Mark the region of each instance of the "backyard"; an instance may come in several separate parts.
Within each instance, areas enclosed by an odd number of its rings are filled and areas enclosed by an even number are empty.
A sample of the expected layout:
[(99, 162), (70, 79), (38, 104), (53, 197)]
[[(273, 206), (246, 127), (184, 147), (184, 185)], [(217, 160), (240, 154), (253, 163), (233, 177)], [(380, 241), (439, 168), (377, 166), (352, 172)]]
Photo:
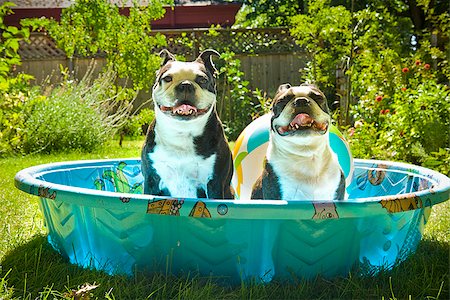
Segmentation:
[[(222, 54), (214, 62), (217, 68), (217, 109), (231, 149), (242, 130), (253, 120), (268, 112), (277, 86), (288, 81), (292, 83), (312, 82), (324, 91), (333, 115), (333, 122), (347, 140), (354, 158), (405, 162), (426, 167), (450, 177), (450, 88), (449, 45), (450, 19), (446, 1), (420, 1), (413, 7), (406, 1), (335, 1), (321, 0), (299, 1), (234, 1), (243, 5), (232, 28), (211, 28), (160, 32), (152, 30), (152, 21), (160, 19), (173, 1), (153, 1), (151, 6), (130, 8), (126, 17), (118, 7), (105, 0), (76, 0), (72, 6), (62, 9), (61, 19), (22, 19), (20, 27), (7, 25), (3, 19), (12, 13), (13, 3), (0, 4), (0, 205), (0, 299), (333, 299), (448, 299), (450, 295), (450, 201), (433, 206), (417, 250), (392, 268), (367, 275), (354, 268), (348, 275), (330, 279), (319, 277), (309, 280), (294, 277), (290, 282), (275, 280), (266, 284), (255, 281), (229, 285), (217, 278), (192, 273), (176, 276), (169, 272), (152, 274), (135, 271), (131, 276), (116, 275), (72, 264), (49, 245), (38, 197), (19, 191), (14, 185), (14, 174), (25, 168), (46, 163), (79, 160), (140, 157), (146, 129), (155, 117), (150, 94), (156, 70), (160, 67), (159, 49), (168, 48), (181, 60), (192, 60), (203, 49), (214, 48)], [(52, 60), (26, 59), (26, 49), (38, 48), (41, 42), (62, 56)], [(36, 74), (51, 65), (55, 69), (38, 80)], [(34, 75), (26, 73), (33, 67), (37, 70)], [(421, 19), (410, 11), (420, 11)]]
[[(360, 276), (357, 272), (352, 272), (346, 277), (331, 279), (317, 278), (311, 281), (300, 280), (290, 283), (275, 282), (265, 285), (253, 283), (244, 283), (238, 286), (224, 286), (217, 283), (214, 278), (204, 278), (195, 274), (180, 278), (165, 274), (148, 275), (137, 273), (130, 277), (117, 275), (112, 276), (100, 271), (88, 270), (72, 265), (66, 261), (47, 243), (42, 216), (38, 206), (38, 199), (16, 189), (13, 182), (14, 174), (24, 168), (39, 164), (69, 160), (138, 157), (143, 140), (124, 141), (123, 147), (119, 147), (116, 139), (103, 148), (90, 153), (75, 151), (63, 154), (37, 155), (0, 159), (2, 188), (0, 213), (2, 221), (0, 240), (1, 271), (0, 276), (0, 299), (81, 299), (75, 295), (92, 295), (92, 299), (143, 299), (147, 298), (164, 299), (309, 299), (317, 298), (364, 299), (402, 299), (411, 298), (444, 299), (448, 298), (448, 270), (450, 211), (449, 201), (434, 207), (423, 237), (416, 252), (404, 262), (389, 271), (383, 271), (373, 277)], [(88, 286), (97, 288), (89, 290)]]

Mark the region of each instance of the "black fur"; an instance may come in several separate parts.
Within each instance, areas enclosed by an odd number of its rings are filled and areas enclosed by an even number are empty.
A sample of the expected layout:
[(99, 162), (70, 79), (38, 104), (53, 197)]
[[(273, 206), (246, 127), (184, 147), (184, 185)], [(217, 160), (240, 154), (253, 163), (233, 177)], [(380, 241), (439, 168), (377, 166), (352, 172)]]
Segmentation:
[[(207, 191), (202, 188), (197, 188), (197, 197), (202, 198), (230, 199), (234, 197), (230, 184), (233, 172), (233, 167), (232, 156), (225, 138), (223, 128), (216, 111), (214, 107), (212, 112), (208, 119), (202, 134), (196, 137), (192, 137), (196, 154), (206, 159), (215, 154), (216, 158), (211, 180), (205, 184)], [(158, 121), (156, 118), (149, 127), (143, 149), (141, 154), (142, 172), (144, 176), (144, 192), (148, 194), (166, 196), (170, 196), (183, 197), (183, 195), (171, 195), (168, 189), (160, 189), (161, 178), (157, 173), (153, 165), (154, 162), (149, 158), (149, 154), (154, 152), (156, 145), (155, 134), (155, 127)], [(216, 84), (215, 75), (217, 71), (212, 60), (212, 56), (219, 56), (219, 53), (213, 50), (206, 50), (200, 54), (198, 58), (194, 61), (206, 76), (200, 74), (195, 80), (202, 89), (206, 89), (212, 93), (216, 93)], [(174, 55), (165, 49), (159, 53), (162, 59), (161, 69), (157, 72), (155, 87), (163, 80), (162, 76), (169, 70), (176, 59)], [(178, 99), (184, 98), (183, 103), (194, 103), (195, 91), (193, 86), (186, 83), (181, 83), (174, 89)]]
[(251, 199), (281, 200), (282, 198), (281, 187), (278, 180), (278, 176), (275, 173), (271, 165), (266, 161), (265, 161), (262, 175), (258, 179), (253, 186), (252, 191)]
[[(230, 184), (233, 172), (232, 156), (225, 138), (223, 128), (215, 110), (209, 118), (203, 134), (194, 138), (194, 143), (197, 155), (207, 158), (216, 153), (216, 159), (213, 173), (213, 177), (207, 184), (207, 192), (200, 188), (196, 191), (199, 198), (207, 197), (217, 199), (231, 199), (234, 197)], [(156, 145), (154, 128), (157, 121), (156, 119), (149, 128), (141, 156), (142, 164), (142, 170), (144, 177), (144, 190), (146, 194), (165, 196), (172, 196), (181, 197), (184, 195), (171, 195), (167, 189), (160, 190), (160, 178), (155, 169), (152, 167), (153, 163), (149, 158), (148, 154), (153, 152)]]
[(341, 174), (340, 181), (339, 185), (336, 191), (334, 199), (341, 200), (343, 200), (345, 197), (345, 193), (346, 189), (345, 187), (346, 183), (345, 180), (345, 176), (341, 169)]

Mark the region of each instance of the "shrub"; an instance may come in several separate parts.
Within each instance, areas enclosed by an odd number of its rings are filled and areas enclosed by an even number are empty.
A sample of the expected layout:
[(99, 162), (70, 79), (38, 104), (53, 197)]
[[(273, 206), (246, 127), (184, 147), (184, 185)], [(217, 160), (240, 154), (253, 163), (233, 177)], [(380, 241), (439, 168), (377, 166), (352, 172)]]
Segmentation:
[(123, 134), (132, 137), (136, 137), (147, 134), (146, 133), (149, 125), (151, 124), (155, 117), (155, 112), (151, 109), (146, 108), (141, 110), (138, 114), (131, 117), (124, 126), (122, 130)]
[(88, 73), (80, 82), (76, 82), (68, 80), (59, 87), (53, 89), (48, 97), (36, 103), (25, 124), (25, 138), (23, 144), (24, 153), (37, 152), (43, 152), (62, 151), (70, 149), (81, 149), (90, 151), (100, 146), (108, 139), (112, 139), (117, 130), (124, 124), (128, 117), (132, 105), (126, 101), (120, 99), (120, 95), (114, 94), (114, 82), (116, 78), (115, 73), (111, 71), (107, 71), (94, 80), (91, 79), (92, 71)]
[(436, 167), (443, 172), (447, 172), (443, 163), (437, 160), (448, 154), (450, 146), (450, 91), (447, 86), (436, 83), (435, 75), (427, 64), (416, 58), (412, 60), (404, 60), (403, 64), (393, 65), (392, 79), (377, 91), (384, 90), (387, 94), (381, 92), (367, 91), (368, 97), (363, 97), (359, 104), (354, 107), (354, 113), (358, 118), (354, 127), (349, 130), (349, 140), (355, 157), (389, 159), (404, 161)]
[(21, 64), (21, 59), (18, 52), (20, 41), (27, 40), (29, 36), (29, 31), (25, 28), (19, 29), (13, 26), (6, 26), (3, 21), (4, 17), (11, 13), (11, 9), (12, 3), (7, 2), (0, 5), (0, 102), (0, 156), (8, 155), (19, 150), (22, 144), (23, 134), (23, 128), (26, 117), (26, 110), (30, 107), (29, 103), (40, 97), (37, 89), (33, 89), (29, 88), (28, 83), (34, 77), (26, 74), (20, 74), (13, 76), (11, 72), (14, 71), (15, 66)]
[(249, 82), (244, 79), (244, 74), (240, 69), (240, 60), (236, 58), (234, 52), (222, 52), (221, 57), (225, 64), (220, 69), (220, 77), (223, 79), (222, 84), (219, 84), (218, 99), (219, 97), (218, 112), (224, 126), (226, 134), (229, 140), (236, 140), (241, 131), (251, 122), (253, 117), (257, 112), (257, 108), (251, 92), (248, 86)]

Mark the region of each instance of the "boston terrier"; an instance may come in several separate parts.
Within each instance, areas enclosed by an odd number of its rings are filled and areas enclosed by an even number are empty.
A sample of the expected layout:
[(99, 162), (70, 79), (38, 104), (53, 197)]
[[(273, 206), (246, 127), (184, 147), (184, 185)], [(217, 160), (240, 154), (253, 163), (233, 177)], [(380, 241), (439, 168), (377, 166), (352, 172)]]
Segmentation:
[(191, 62), (185, 62), (177, 61), (174, 55), (167, 50), (162, 50), (160, 55), (163, 60), (161, 67), (157, 73), (152, 92), (155, 114), (155, 119), (149, 127), (141, 155), (144, 180), (144, 194), (190, 198), (208, 198), (225, 199), (234, 198), (230, 185), (233, 169), (232, 156), (220, 121), (216, 111), (216, 86), (215, 75), (217, 71), (212, 60), (212, 56), (220, 56), (215, 50), (206, 50), (200, 54), (196, 60)]
[(251, 199), (296, 200), (325, 200), (344, 199), (345, 193), (345, 177), (335, 154), (331, 149), (329, 143), (329, 128), (331, 121), (329, 110), (325, 96), (317, 87), (307, 84), (303, 84), (299, 86), (292, 86), (288, 84), (282, 84), (275, 95), (271, 111), (271, 118), (270, 137), (262, 174), (253, 186)]

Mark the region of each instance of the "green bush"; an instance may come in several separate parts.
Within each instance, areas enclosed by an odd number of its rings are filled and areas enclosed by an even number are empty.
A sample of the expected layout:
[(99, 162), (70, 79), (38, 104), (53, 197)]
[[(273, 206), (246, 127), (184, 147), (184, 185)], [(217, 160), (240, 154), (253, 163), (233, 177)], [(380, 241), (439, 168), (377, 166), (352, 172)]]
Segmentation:
[(0, 103), (0, 156), (4, 156), (16, 152), (21, 148), (24, 131), (23, 130), (27, 112), (32, 102), (40, 97), (37, 89), (29, 87), (29, 81), (33, 79), (32, 75), (22, 74), (13, 75), (12, 73), (16, 65), (21, 65), (21, 59), (18, 51), (20, 42), (28, 39), (29, 35), (28, 29), (11, 26), (6, 26), (3, 21), (5, 16), (12, 13), (11, 8), (14, 4), (7, 2), (0, 5)]
[(447, 86), (436, 83), (434, 72), (430, 69), (430, 65), (419, 60), (405, 60), (403, 64), (393, 65), (392, 80), (376, 90), (368, 91), (367, 96), (363, 97), (358, 105), (355, 105), (353, 112), (358, 119), (349, 131), (349, 141), (352, 147), (352, 151), (355, 157), (366, 158), (375, 158), (404, 161), (431, 167), (448, 174), (448, 167), (445, 163), (445, 155), (449, 155), (450, 141), (450, 91)]
[(249, 82), (244, 79), (244, 74), (240, 69), (240, 60), (236, 58), (234, 52), (223, 52), (221, 55), (224, 64), (220, 69), (220, 77), (222, 80), (219, 84), (218, 99), (219, 97), (218, 112), (224, 126), (225, 132), (229, 140), (236, 140), (241, 131), (252, 121), (252, 118), (256, 112), (255, 104), (250, 90), (248, 86)]
[(23, 142), (23, 149), (25, 153), (36, 152), (46, 152), (63, 151), (69, 149), (81, 149), (90, 151), (100, 146), (108, 139), (112, 139), (117, 131), (127, 120), (131, 107), (130, 103), (120, 99), (114, 92), (115, 73), (108, 71), (91, 81), (92, 74), (88, 73), (80, 82), (68, 81), (52, 91), (48, 97), (36, 103), (25, 124), (25, 138)]
[(127, 136), (134, 137), (145, 135), (149, 125), (151, 124), (155, 117), (155, 112), (151, 109), (146, 108), (141, 110), (138, 114), (131, 117), (127, 122), (122, 129), (123, 134)]

